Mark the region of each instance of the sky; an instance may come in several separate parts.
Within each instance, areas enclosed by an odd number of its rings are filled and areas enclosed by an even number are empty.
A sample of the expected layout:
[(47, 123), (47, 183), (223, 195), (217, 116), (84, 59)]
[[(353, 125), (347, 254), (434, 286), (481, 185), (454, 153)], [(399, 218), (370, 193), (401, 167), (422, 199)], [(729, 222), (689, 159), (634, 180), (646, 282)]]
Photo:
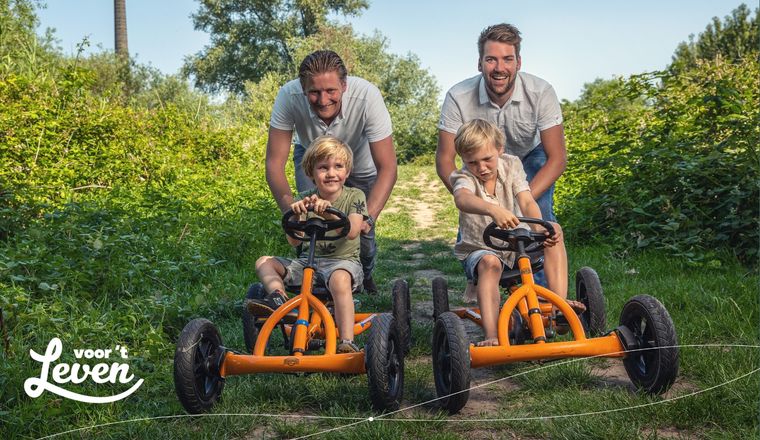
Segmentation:
[[(574, 100), (580, 95), (584, 84), (599, 78), (607, 79), (661, 69), (667, 66), (678, 44), (703, 31), (713, 17), (723, 18), (743, 2), (736, 0), (641, 0), (575, 1), (545, 0), (523, 1), (428, 1), (370, 0), (370, 7), (358, 17), (338, 17), (338, 21), (351, 24), (358, 33), (370, 35), (377, 30), (386, 38), (390, 52), (400, 55), (415, 54), (436, 79), (442, 95), (454, 84), (477, 74), (477, 39), (482, 28), (504, 21), (517, 26), (522, 34), (522, 70), (545, 79), (553, 85), (560, 99)], [(197, 0), (126, 0), (129, 51), (140, 63), (149, 64), (167, 74), (177, 73), (186, 56), (199, 52), (209, 41), (208, 34), (194, 30), (191, 15), (199, 9)], [(85, 37), (90, 41), (87, 51), (114, 50), (113, 0), (47, 0), (47, 8), (39, 11), (40, 29), (53, 28), (63, 53), (72, 54)]]

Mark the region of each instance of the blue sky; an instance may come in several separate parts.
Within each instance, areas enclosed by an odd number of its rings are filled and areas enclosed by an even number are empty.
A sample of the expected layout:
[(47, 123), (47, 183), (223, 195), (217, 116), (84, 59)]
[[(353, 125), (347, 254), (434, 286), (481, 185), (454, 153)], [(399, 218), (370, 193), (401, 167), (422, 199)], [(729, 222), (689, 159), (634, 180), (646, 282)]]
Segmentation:
[[(595, 79), (662, 69), (669, 63), (677, 44), (702, 31), (714, 16), (724, 18), (742, 1), (689, 0), (589, 1), (491, 1), (423, 1), (371, 0), (369, 9), (358, 17), (338, 19), (352, 24), (357, 32), (371, 35), (376, 29), (388, 39), (390, 51), (402, 55), (412, 52), (436, 78), (443, 93), (458, 81), (477, 74), (477, 37), (483, 27), (504, 21), (516, 25), (523, 34), (522, 70), (540, 76), (553, 84), (560, 98), (571, 100), (577, 98), (584, 84)], [(200, 51), (208, 41), (208, 35), (194, 30), (190, 15), (199, 8), (196, 0), (126, 0), (130, 52), (140, 63), (148, 63), (166, 73), (176, 73), (186, 56)], [(89, 51), (113, 50), (113, 0), (48, 0), (46, 9), (39, 12), (41, 28), (55, 28), (60, 47), (67, 53), (74, 53), (77, 45), (86, 35), (91, 43)]]

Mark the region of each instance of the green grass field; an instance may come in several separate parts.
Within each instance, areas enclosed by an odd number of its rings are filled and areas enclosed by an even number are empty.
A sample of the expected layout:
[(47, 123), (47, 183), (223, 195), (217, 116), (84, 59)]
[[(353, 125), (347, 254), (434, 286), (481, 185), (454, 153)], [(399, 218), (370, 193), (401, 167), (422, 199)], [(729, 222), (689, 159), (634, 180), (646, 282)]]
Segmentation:
[[(119, 403), (97, 406), (68, 401), (49, 394), (35, 400), (25, 399), (1, 411), (3, 438), (32, 438), (75, 430), (55, 438), (318, 438), (355, 439), (416, 438), (432, 439), (551, 438), (568, 439), (647, 438), (757, 438), (760, 385), (758, 339), (758, 274), (730, 261), (718, 267), (693, 266), (661, 252), (627, 253), (601, 243), (573, 243), (571, 230), (568, 250), (571, 277), (580, 266), (592, 266), (599, 274), (606, 297), (608, 329), (616, 328), (622, 305), (633, 295), (646, 293), (657, 297), (667, 308), (675, 324), (682, 347), (679, 377), (672, 389), (662, 397), (651, 397), (633, 392), (620, 360), (587, 359), (518, 363), (473, 371), (473, 389), (467, 406), (457, 416), (449, 416), (436, 408), (430, 352), (432, 323), (431, 276), (445, 276), (451, 289), (460, 293), (465, 285), (461, 267), (450, 252), (456, 229), (456, 211), (430, 166), (401, 166), (399, 181), (387, 210), (378, 223), (379, 261), (376, 276), (381, 293), (372, 297), (360, 295), (361, 311), (391, 311), (390, 286), (397, 277), (407, 280), (411, 289), (413, 347), (405, 362), (405, 396), (401, 411), (385, 415), (373, 413), (369, 401), (366, 376), (263, 374), (228, 378), (221, 401), (209, 415), (187, 416), (175, 396), (172, 375), (173, 345), (157, 343), (156, 353), (144, 354), (150, 369), (142, 369), (138, 355), (133, 366), (146, 383), (135, 395)], [(206, 289), (239, 290), (239, 300), (225, 305), (197, 307), (218, 326), (226, 347), (243, 350), (240, 308), (248, 283), (255, 281), (253, 272), (219, 263), (214, 280)], [(450, 295), (452, 305), (461, 304), (460, 295)], [(174, 339), (179, 329), (164, 329)], [(191, 307), (187, 317), (202, 316)]]

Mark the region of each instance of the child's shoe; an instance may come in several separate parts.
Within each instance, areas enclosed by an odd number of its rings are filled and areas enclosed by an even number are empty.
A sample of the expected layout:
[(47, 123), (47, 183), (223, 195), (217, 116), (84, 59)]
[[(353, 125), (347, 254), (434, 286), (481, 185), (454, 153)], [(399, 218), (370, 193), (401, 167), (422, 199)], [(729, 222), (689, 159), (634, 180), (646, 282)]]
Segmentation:
[(347, 353), (356, 353), (361, 352), (359, 348), (353, 341), (349, 340), (342, 340), (336, 349), (336, 352), (340, 354)]
[(274, 311), (287, 301), (288, 299), (282, 291), (278, 290), (275, 290), (261, 299), (250, 299), (246, 301), (246, 306), (250, 314), (258, 317), (271, 315)]

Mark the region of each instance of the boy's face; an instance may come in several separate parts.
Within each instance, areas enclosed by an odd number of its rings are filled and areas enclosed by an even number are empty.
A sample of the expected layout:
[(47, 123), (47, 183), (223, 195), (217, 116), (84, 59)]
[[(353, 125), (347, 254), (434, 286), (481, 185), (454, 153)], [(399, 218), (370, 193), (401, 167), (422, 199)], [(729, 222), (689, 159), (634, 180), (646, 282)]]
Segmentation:
[(320, 194), (323, 197), (340, 192), (342, 189), (346, 179), (349, 175), (349, 171), (344, 161), (334, 157), (330, 157), (317, 162), (313, 171), (313, 179)]
[(497, 175), (498, 160), (501, 153), (501, 149), (489, 143), (478, 149), (462, 155), (463, 162), (467, 170), (478, 178), (483, 183), (496, 179)]

